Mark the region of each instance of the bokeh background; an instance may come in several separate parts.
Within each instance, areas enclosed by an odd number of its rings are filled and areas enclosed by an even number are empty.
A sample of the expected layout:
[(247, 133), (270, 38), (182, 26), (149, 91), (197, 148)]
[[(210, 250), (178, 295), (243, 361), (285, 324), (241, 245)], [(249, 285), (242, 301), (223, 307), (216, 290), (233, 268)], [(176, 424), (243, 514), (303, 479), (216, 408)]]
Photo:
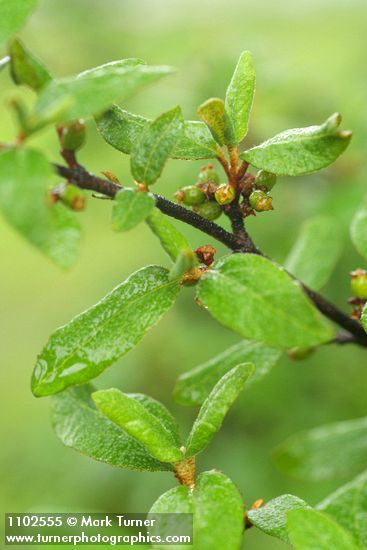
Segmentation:
[[(343, 113), (344, 127), (354, 131), (351, 147), (332, 168), (306, 178), (282, 179), (274, 190), (275, 212), (260, 215), (248, 223), (256, 243), (279, 262), (285, 259), (303, 219), (323, 211), (337, 216), (344, 231), (344, 254), (324, 293), (345, 309), (351, 268), (366, 267), (352, 248), (348, 232), (349, 221), (366, 188), (365, 161), (367, 129), (366, 91), (367, 7), (365, 0), (200, 0), (43, 0), (20, 34), (28, 46), (43, 59), (56, 76), (66, 76), (111, 60), (139, 56), (151, 64), (171, 64), (178, 68), (177, 74), (143, 91), (123, 104), (130, 110), (151, 117), (179, 103), (187, 118), (195, 118), (196, 107), (209, 96), (223, 96), (240, 51), (247, 48), (253, 52), (258, 80), (251, 130), (246, 142), (252, 145), (286, 128), (319, 123), (335, 110)], [(147, 511), (160, 493), (176, 484), (170, 473), (132, 473), (95, 462), (61, 445), (52, 432), (49, 417), (49, 398), (35, 399), (30, 392), (30, 377), (36, 356), (52, 331), (98, 300), (133, 271), (149, 263), (168, 263), (157, 242), (144, 224), (127, 234), (114, 234), (110, 227), (111, 203), (90, 199), (87, 211), (81, 214), (85, 237), (78, 265), (69, 273), (60, 272), (0, 219), (0, 272), (1, 396), (1, 494), (3, 511)], [(270, 456), (273, 446), (300, 429), (365, 415), (367, 374), (366, 354), (352, 346), (328, 346), (299, 364), (285, 357), (265, 380), (241, 395), (209, 449), (198, 458), (198, 470), (220, 468), (235, 481), (248, 505), (261, 496), (266, 500), (289, 491), (314, 504), (346, 480), (338, 479), (312, 485), (287, 478), (273, 467)], [(185, 435), (197, 411), (175, 405), (170, 395), (178, 374), (204, 361), (239, 340), (237, 336), (221, 327), (193, 303), (193, 289), (186, 289), (165, 319), (146, 336), (141, 344), (96, 380), (97, 387), (116, 386), (123, 390), (145, 392), (161, 400), (177, 415)], [(130, 182), (129, 159), (106, 145), (90, 122), (88, 144), (79, 157), (91, 171), (112, 170), (125, 182)], [(170, 198), (179, 185), (193, 183), (202, 162), (171, 161), (156, 189)], [(0, 106), (1, 141), (14, 138), (15, 128), (7, 104), (10, 97), (31, 94), (13, 87), (6, 71), (1, 73)], [(246, 536), (246, 549), (279, 550), (286, 546), (252, 528)], [(55, 132), (47, 130), (32, 139), (32, 144), (47, 151), (51, 160), (59, 158)], [(194, 246), (214, 242), (190, 228), (180, 225)]]

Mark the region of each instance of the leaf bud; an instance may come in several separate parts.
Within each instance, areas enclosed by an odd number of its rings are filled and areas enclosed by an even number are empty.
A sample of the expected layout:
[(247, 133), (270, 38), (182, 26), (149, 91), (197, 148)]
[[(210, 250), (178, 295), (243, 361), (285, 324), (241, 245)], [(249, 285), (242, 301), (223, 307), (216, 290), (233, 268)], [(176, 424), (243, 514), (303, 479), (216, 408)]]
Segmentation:
[(206, 198), (204, 192), (198, 187), (192, 185), (190, 186), (186, 186), (179, 189), (175, 194), (176, 199), (179, 203), (183, 203), (188, 206), (193, 206), (202, 204)]
[(54, 202), (56, 198), (72, 210), (79, 211), (83, 210), (85, 206), (86, 198), (85, 193), (79, 188), (75, 185), (67, 183), (69, 184), (63, 184), (58, 187), (54, 189), (53, 196)]
[(58, 131), (61, 145), (64, 150), (68, 150), (75, 151), (79, 149), (84, 145), (86, 138), (86, 134), (84, 121), (81, 119), (75, 120), (58, 127)]
[(251, 206), (255, 211), (260, 212), (266, 211), (273, 210), (272, 201), (272, 197), (266, 193), (260, 190), (256, 190), (251, 193), (249, 198), (249, 202)]
[(194, 207), (193, 210), (202, 217), (210, 221), (212, 221), (216, 219), (221, 215), (222, 211), (220, 205), (215, 201), (210, 201)]
[(270, 191), (274, 186), (278, 177), (275, 174), (268, 172), (264, 170), (260, 170), (257, 174), (256, 176), (255, 183), (256, 187), (260, 188), (264, 188), (264, 190)]
[(350, 273), (351, 277), (351, 287), (352, 293), (357, 297), (366, 300), (367, 298), (367, 271), (363, 269), (357, 269)]
[(221, 205), (223, 205), (230, 204), (234, 199), (236, 195), (235, 190), (231, 185), (223, 183), (217, 189), (215, 193), (215, 198), (217, 202)]
[(195, 250), (195, 253), (199, 261), (209, 267), (214, 261), (214, 257), (216, 253), (216, 250), (213, 246), (209, 245), (203, 245)]

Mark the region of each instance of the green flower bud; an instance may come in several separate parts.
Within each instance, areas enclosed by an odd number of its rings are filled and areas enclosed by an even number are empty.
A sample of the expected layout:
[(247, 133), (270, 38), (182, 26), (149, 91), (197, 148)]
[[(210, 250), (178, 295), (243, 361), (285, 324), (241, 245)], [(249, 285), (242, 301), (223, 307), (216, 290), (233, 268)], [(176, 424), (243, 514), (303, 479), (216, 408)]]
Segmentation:
[(203, 183), (209, 182), (213, 182), (217, 184), (219, 183), (219, 177), (212, 164), (208, 164), (208, 165), (203, 167), (200, 171), (198, 177), (198, 182)]
[(249, 198), (249, 202), (251, 206), (255, 211), (260, 212), (271, 210), (273, 209), (272, 204), (272, 197), (266, 193), (260, 190), (256, 190), (251, 193)]
[(52, 190), (50, 197), (51, 201), (54, 202), (60, 201), (72, 210), (79, 211), (84, 209), (86, 200), (86, 195), (81, 189), (76, 186), (72, 184), (66, 183), (68, 184), (62, 184)]
[(60, 142), (63, 149), (67, 150), (76, 151), (84, 145), (86, 138), (86, 134), (84, 121), (81, 119), (79, 120), (72, 121), (63, 125), (58, 128), (60, 138)]
[(222, 211), (220, 205), (215, 201), (209, 201), (197, 206), (193, 208), (194, 212), (195, 212), (204, 218), (211, 221), (216, 219), (221, 215)]
[(223, 205), (230, 204), (234, 199), (236, 195), (235, 190), (231, 185), (223, 183), (217, 189), (215, 193), (215, 198), (217, 202), (221, 205)]
[(275, 174), (268, 172), (264, 170), (260, 170), (256, 175), (255, 184), (257, 187), (264, 188), (268, 191), (270, 191), (274, 186), (278, 177)]
[(192, 185), (190, 186), (186, 186), (181, 188), (176, 192), (175, 197), (179, 203), (183, 203), (188, 206), (193, 206), (202, 204), (206, 198), (204, 192), (198, 187)]
[(353, 294), (357, 297), (363, 299), (367, 299), (367, 271), (363, 269), (358, 269), (350, 273), (351, 277), (352, 277), (351, 282), (351, 289)]

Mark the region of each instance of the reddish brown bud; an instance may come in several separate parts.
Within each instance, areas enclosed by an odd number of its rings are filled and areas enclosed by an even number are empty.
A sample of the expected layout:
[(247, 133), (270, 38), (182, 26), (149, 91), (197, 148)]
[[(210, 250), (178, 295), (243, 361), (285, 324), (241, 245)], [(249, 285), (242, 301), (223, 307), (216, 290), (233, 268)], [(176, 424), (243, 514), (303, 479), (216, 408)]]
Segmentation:
[(195, 250), (195, 253), (199, 261), (209, 267), (213, 262), (214, 260), (214, 256), (216, 252), (216, 249), (210, 245), (205, 245), (200, 247)]

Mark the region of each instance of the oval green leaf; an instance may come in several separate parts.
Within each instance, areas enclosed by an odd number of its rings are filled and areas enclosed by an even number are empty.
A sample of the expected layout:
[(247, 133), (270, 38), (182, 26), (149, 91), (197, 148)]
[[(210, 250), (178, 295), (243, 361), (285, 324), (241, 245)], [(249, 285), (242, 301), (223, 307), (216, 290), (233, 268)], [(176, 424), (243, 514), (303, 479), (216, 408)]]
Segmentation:
[(246, 135), (248, 131), (248, 127), (255, 91), (256, 78), (251, 53), (245, 50), (240, 57), (231, 80), (226, 92), (225, 107), (233, 128), (235, 142), (239, 144)]
[(330, 516), (354, 536), (355, 540), (359, 543), (362, 548), (367, 548), (367, 471), (349, 483), (341, 487), (318, 504), (317, 508)]
[(247, 516), (251, 523), (253, 525), (268, 535), (272, 536), (289, 543), (289, 538), (287, 528), (287, 513), (292, 510), (310, 508), (310, 506), (303, 500), (293, 495), (287, 494), (286, 495), (282, 495), (271, 500), (264, 505), (257, 509), (251, 509), (247, 511)]
[(211, 98), (201, 105), (200, 105), (197, 112), (200, 117), (210, 130), (216, 142), (220, 145), (226, 144), (230, 145), (234, 143), (233, 130), (231, 126), (231, 123), (225, 110), (224, 101), (219, 98)]
[[(134, 145), (140, 138), (147, 125), (153, 121), (144, 117), (130, 113), (122, 109), (118, 105), (113, 105), (112, 107), (96, 118), (97, 127), (101, 135), (105, 141), (118, 150), (126, 154), (130, 154)], [(207, 159), (216, 157), (216, 144), (209, 130), (204, 123), (196, 121), (184, 121), (182, 134), (179, 137), (171, 154), (172, 158), (186, 159), (190, 160), (197, 159)]]
[(259, 145), (241, 153), (240, 157), (256, 167), (278, 175), (289, 176), (297, 176), (313, 172), (329, 166), (340, 156), (347, 147), (351, 138), (351, 132), (338, 130), (342, 118), (338, 114), (333, 114), (323, 125), (304, 128), (291, 129), (281, 133)]
[(46, 67), (29, 51), (19, 39), (13, 39), (9, 46), (9, 54), (11, 58), (10, 68), (12, 77), (15, 83), (19, 85), (26, 85), (37, 92), (53, 79), (52, 78)]
[(179, 377), (174, 390), (174, 397), (177, 402), (184, 405), (199, 405), (204, 402), (208, 395), (220, 379), (230, 370), (240, 364), (247, 363), (252, 363), (256, 369), (246, 382), (246, 388), (262, 379), (270, 370), (278, 360), (281, 354), (279, 350), (269, 348), (260, 343), (244, 340), (233, 346), (224, 352), (190, 371), (184, 373)]
[[(243, 531), (243, 503), (240, 493), (230, 479), (222, 473), (215, 471), (209, 471), (201, 474), (198, 478), (194, 490), (184, 486), (176, 487), (163, 494), (154, 504), (149, 514), (182, 513), (193, 513), (193, 536), (194, 544), (186, 548), (193, 550), (223, 550), (227, 548), (238, 550), (241, 546)], [(154, 548), (165, 548), (165, 546), (155, 545)]]
[(164, 66), (152, 67), (144, 65), (140, 59), (127, 59), (106, 64), (84, 72), (75, 77), (70, 77), (53, 81), (43, 89), (35, 106), (34, 115), (36, 119), (47, 122), (58, 122), (86, 117), (102, 112), (111, 104), (118, 99), (123, 99), (145, 86), (173, 72), (172, 68)]
[(32, 376), (32, 391), (37, 397), (56, 393), (71, 385), (83, 383), (94, 378), (133, 348), (141, 339), (147, 330), (156, 324), (162, 316), (174, 304), (180, 288), (178, 281), (169, 281), (169, 271), (159, 266), (149, 266), (134, 273), (98, 303), (76, 317), (68, 324), (54, 332), (39, 356)]
[(318, 290), (324, 286), (327, 282), (341, 254), (343, 245), (343, 234), (340, 227), (340, 223), (335, 219), (328, 216), (317, 216), (308, 220), (302, 225), (300, 233), (285, 263), (286, 269), (293, 275), (314, 290)]
[(274, 462), (284, 472), (300, 479), (315, 482), (335, 477), (342, 477), (359, 471), (365, 468), (367, 452), (367, 417), (325, 425), (292, 436), (274, 450)]
[(141, 402), (114, 388), (106, 390), (100, 390), (93, 393), (92, 397), (99, 411), (113, 422), (122, 428), (130, 435), (140, 443), (145, 446), (153, 457), (163, 462), (173, 463), (182, 460), (182, 454), (176, 444), (176, 439), (161, 421), (160, 417), (156, 416), (147, 410)]
[(119, 191), (115, 197), (112, 214), (112, 227), (117, 231), (128, 231), (146, 219), (154, 207), (155, 201), (152, 194), (140, 191), (137, 189), (129, 188), (125, 188)]
[(53, 176), (53, 172), (49, 163), (42, 153), (29, 149), (18, 148), (5, 150), (0, 153), (0, 208), (7, 222), (32, 244), (59, 266), (65, 268), (71, 267), (76, 261), (80, 245), (80, 226), (76, 214), (59, 203), (53, 204), (48, 200), (47, 195), (49, 184)]
[(266, 258), (252, 254), (234, 254), (218, 260), (202, 277), (199, 284), (198, 299), (218, 322), (249, 339), (262, 342), (272, 347), (281, 348), (316, 346), (332, 339), (334, 332), (331, 326), (312, 305), (297, 282), (292, 279), (284, 270)]
[(170, 156), (182, 132), (183, 126), (182, 110), (178, 107), (164, 113), (146, 126), (138, 141), (133, 146), (131, 154), (131, 171), (136, 181), (148, 185), (153, 184), (160, 176), (166, 162)]
[(287, 515), (287, 526), (292, 546), (296, 550), (311, 550), (315, 549), (320, 550), (362, 550), (355, 541), (352, 536), (339, 525), (326, 515), (314, 510), (308, 509), (291, 510)]
[(165, 215), (156, 208), (155, 207), (146, 220), (148, 225), (152, 231), (158, 238), (163, 248), (169, 256), (174, 262), (179, 258), (183, 250), (191, 250), (191, 246), (183, 234), (181, 234)]
[[(154, 471), (172, 471), (172, 466), (167, 463), (163, 463), (153, 458), (144, 446), (137, 441), (121, 428), (112, 422), (98, 411), (91, 397), (91, 393), (95, 390), (90, 384), (68, 389), (52, 398), (52, 425), (57, 436), (63, 444), (76, 450), (96, 460), (104, 462), (110, 465), (133, 470)], [(149, 410), (154, 400), (145, 399), (142, 404)]]
[(225, 417), (230, 407), (243, 389), (247, 380), (254, 373), (254, 366), (248, 363), (243, 365), (239, 365), (228, 372), (221, 378), (204, 402), (194, 423), (186, 444), (186, 456), (191, 457), (202, 451), (209, 443), (214, 435), (220, 428)]
[(38, 3), (38, 0), (18, 0), (14, 1), (4, 0), (0, 0), (0, 44), (4, 42), (22, 26), (29, 15), (34, 10)]

